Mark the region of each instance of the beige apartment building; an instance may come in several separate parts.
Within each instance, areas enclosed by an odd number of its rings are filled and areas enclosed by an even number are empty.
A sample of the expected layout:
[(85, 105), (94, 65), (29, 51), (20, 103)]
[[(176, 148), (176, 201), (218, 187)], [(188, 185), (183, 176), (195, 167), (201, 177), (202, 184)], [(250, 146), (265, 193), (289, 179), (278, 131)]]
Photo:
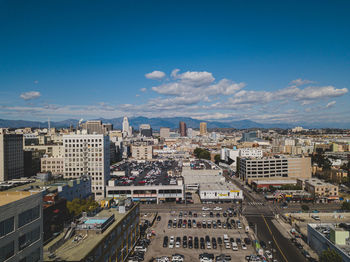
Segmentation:
[(59, 175), (64, 173), (64, 158), (62, 157), (43, 157), (45, 158), (41, 158), (41, 172), (51, 172), (51, 174), (55, 175)]
[(334, 185), (333, 184), (324, 182), (316, 178), (308, 179), (297, 179), (297, 185), (302, 186), (300, 187), (313, 195), (320, 197), (337, 197), (338, 195), (338, 186)]
[(4, 130), (0, 129), (0, 181), (4, 181), (19, 178), (24, 176), (24, 163), (23, 142), (23, 134), (7, 134)]
[(132, 158), (136, 159), (137, 160), (151, 160), (153, 157), (153, 149), (151, 145), (132, 145)]

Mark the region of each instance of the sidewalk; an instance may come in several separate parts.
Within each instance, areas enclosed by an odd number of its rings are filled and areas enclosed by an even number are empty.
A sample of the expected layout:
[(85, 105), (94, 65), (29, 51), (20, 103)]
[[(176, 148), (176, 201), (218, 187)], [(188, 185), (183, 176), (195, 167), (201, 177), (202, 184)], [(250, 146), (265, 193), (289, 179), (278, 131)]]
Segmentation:
[[(289, 224), (285, 222), (280, 218), (275, 218), (277, 219), (273, 219), (272, 222), (285, 238), (290, 239), (294, 237), (290, 232), (292, 228), (293, 227)], [(304, 242), (301, 238), (296, 238), (296, 239), (299, 243), (303, 245), (304, 249), (309, 252), (310, 256), (318, 260), (319, 259), (317, 253), (313, 250), (312, 250), (308, 244)]]

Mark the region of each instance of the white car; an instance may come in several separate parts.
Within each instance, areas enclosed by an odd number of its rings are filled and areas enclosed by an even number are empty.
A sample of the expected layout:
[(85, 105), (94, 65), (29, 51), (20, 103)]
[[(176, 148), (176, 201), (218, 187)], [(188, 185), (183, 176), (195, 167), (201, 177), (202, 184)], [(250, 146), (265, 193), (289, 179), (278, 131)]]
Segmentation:
[(274, 258), (272, 256), (272, 254), (268, 249), (267, 251), (266, 249), (265, 254), (269, 259), (270, 259)]
[(247, 246), (243, 243), (241, 247), (242, 247), (243, 250), (246, 250), (247, 248)]
[(232, 242), (232, 250), (234, 251), (238, 251), (238, 246), (236, 242)]
[(227, 241), (225, 244), (225, 248), (228, 249), (232, 248), (231, 247), (229, 243)]
[(219, 211), (223, 209), (220, 207), (216, 207), (212, 210)]
[(207, 207), (202, 207), (202, 210), (205, 211), (209, 211), (211, 209)]

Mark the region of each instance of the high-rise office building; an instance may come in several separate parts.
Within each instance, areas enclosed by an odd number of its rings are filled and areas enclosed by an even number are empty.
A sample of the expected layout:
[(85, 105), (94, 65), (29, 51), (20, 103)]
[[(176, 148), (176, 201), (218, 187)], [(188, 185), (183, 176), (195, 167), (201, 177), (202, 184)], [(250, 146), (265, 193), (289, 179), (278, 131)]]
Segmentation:
[(82, 128), (87, 130), (88, 134), (108, 134), (109, 131), (113, 129), (113, 125), (108, 123), (103, 124), (101, 120), (89, 120), (82, 124)]
[(257, 132), (255, 131), (249, 131), (251, 132), (247, 132), (242, 134), (242, 138), (241, 141), (244, 142), (253, 142), (257, 140)]
[(5, 191), (0, 193), (0, 261), (12, 262), (19, 261), (43, 261), (43, 197), (42, 192), (25, 191), (13, 192)]
[(92, 191), (95, 195), (96, 200), (104, 197), (105, 193), (104, 194), (105, 187), (110, 177), (110, 144), (109, 137), (104, 135), (78, 134), (71, 135), (63, 135), (64, 157), (64, 178), (72, 179), (73, 178), (78, 178), (85, 175), (90, 175), (92, 182)]
[(162, 138), (166, 138), (170, 137), (170, 128), (161, 127), (160, 130), (160, 137)]
[(202, 136), (207, 134), (207, 123), (205, 122), (201, 122), (200, 125), (200, 135), (202, 135)]
[(181, 121), (179, 123), (179, 129), (180, 135), (181, 137), (185, 137), (187, 136), (187, 132), (186, 123)]
[(19, 178), (24, 176), (24, 163), (23, 142), (23, 135), (19, 134), (12, 134), (8, 133), (4, 130), (0, 130), (0, 181), (4, 181)]
[(141, 136), (148, 137), (152, 137), (152, 129), (150, 125), (148, 124), (141, 124), (139, 128), (140, 134)]

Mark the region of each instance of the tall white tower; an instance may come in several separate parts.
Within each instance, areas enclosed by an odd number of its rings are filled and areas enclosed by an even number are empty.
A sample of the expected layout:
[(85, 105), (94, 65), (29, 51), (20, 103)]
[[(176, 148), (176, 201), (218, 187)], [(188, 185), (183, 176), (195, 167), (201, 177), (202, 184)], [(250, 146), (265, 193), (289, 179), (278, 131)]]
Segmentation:
[(122, 129), (123, 135), (124, 137), (131, 136), (131, 134), (130, 130), (132, 130), (130, 126), (129, 125), (128, 118), (125, 116), (123, 120)]

